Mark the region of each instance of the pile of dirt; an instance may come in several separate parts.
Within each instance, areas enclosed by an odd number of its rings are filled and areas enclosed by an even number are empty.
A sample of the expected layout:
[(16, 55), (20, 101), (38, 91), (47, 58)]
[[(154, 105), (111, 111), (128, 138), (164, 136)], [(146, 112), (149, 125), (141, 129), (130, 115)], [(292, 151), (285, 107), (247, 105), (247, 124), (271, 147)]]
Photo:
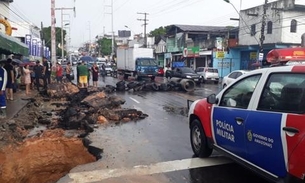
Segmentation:
[(37, 96), (33, 98), (28, 98), (28, 104), (13, 119), (1, 121), (0, 130), (0, 182), (31, 183), (42, 182), (55, 182), (71, 170), (75, 166), (92, 162), (100, 158), (102, 150), (91, 146), (91, 142), (85, 137), (101, 124), (106, 125), (113, 123), (124, 123), (130, 121), (146, 118), (148, 116), (140, 111), (133, 109), (125, 109), (121, 107), (126, 101), (112, 94), (115, 91), (113, 87), (81, 89), (70, 83), (64, 83), (62, 84), (52, 84), (47, 91), (41, 93)]
[(74, 137), (69, 138), (64, 136), (64, 130), (48, 130), (37, 136), (33, 137), (26, 140), (18, 145), (10, 145), (0, 150), (0, 162), (1, 166), (0, 177), (0, 182), (26, 183), (49, 182), (55, 182), (67, 173), (74, 167), (81, 164), (84, 164), (96, 161), (96, 158), (88, 152), (88, 150), (84, 147), (81, 139)]

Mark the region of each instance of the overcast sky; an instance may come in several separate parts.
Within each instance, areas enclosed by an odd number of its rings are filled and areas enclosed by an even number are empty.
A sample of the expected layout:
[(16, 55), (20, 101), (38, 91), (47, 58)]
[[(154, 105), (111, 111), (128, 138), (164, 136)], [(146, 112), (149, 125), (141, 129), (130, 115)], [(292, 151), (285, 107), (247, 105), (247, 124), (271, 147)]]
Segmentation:
[[(222, 0), (113, 0), (113, 16), (114, 30), (116, 34), (118, 30), (131, 30), (132, 34), (136, 34), (144, 32), (143, 22), (136, 19), (144, 19), (144, 15), (136, 13), (148, 13), (147, 20), (148, 18), (147, 32), (159, 27), (174, 24), (203, 25), (217, 26), (218, 25), (224, 26), (233, 25), (237, 25), (237, 21), (231, 21), (230, 18), (237, 18), (238, 15), (232, 6)], [(56, 8), (73, 8), (75, 3), (76, 11), (76, 16), (75, 18), (72, 11), (67, 10), (63, 13), (71, 15), (64, 15), (64, 20), (70, 21), (71, 37), (71, 42), (73, 46), (78, 47), (84, 42), (91, 40), (97, 35), (102, 35), (104, 31), (107, 34), (111, 34), (111, 0), (74, 0), (60, 0), (56, 0)], [(43, 22), (44, 26), (50, 26), (51, 20), (50, 14), (51, 0), (15, 0), (11, 5), (11, 9), (29, 21), (40, 27), (40, 23)], [(240, 5), (244, 9), (263, 4), (265, 0), (230, 0), (239, 11)], [(61, 11), (56, 11), (57, 22), (56, 26), (61, 26)], [(12, 13), (10, 18), (16, 20), (23, 21)], [(126, 29), (125, 25), (130, 28)]]

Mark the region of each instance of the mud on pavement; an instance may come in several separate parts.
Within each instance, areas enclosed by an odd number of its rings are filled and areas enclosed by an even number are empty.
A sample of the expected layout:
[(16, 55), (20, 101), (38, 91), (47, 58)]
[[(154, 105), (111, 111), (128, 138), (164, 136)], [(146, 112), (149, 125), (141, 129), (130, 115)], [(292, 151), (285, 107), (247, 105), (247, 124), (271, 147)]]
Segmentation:
[(33, 98), (26, 98), (30, 102), (13, 118), (5, 121), (1, 121), (0, 130), (0, 183), (38, 183), (45, 183), (56, 182), (73, 168), (79, 165), (89, 163), (95, 161), (101, 157), (102, 150), (91, 146), (89, 140), (85, 137), (101, 125), (116, 124), (125, 123), (130, 121), (139, 120), (147, 117), (147, 115), (135, 109), (125, 109), (120, 106), (126, 102), (112, 94), (115, 90), (110, 86), (103, 88), (91, 88), (79, 90), (79, 88), (71, 83), (66, 83), (62, 84), (51, 84), (48, 89), (37, 96)]

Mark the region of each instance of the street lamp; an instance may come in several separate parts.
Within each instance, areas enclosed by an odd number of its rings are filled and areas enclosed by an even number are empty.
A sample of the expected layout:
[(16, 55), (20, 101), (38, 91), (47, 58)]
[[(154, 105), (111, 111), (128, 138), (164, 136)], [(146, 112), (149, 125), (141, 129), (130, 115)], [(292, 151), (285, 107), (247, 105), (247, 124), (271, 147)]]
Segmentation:
[(124, 25), (124, 27), (130, 30), (133, 34), (134, 36), (135, 34), (135, 33), (131, 28), (126, 25)]
[[(239, 19), (242, 20), (242, 21), (246, 26), (249, 30), (251, 33), (251, 28), (249, 26), (243, 18), (240, 13), (234, 5), (234, 4), (231, 3), (230, 0), (223, 0), (223, 1), (232, 5), (232, 6), (238, 14), (239, 15)], [(260, 46), (260, 43), (257, 39), (255, 35), (254, 37), (255, 39)], [(241, 28), (240, 25), (241, 25), (239, 22), (239, 30)]]

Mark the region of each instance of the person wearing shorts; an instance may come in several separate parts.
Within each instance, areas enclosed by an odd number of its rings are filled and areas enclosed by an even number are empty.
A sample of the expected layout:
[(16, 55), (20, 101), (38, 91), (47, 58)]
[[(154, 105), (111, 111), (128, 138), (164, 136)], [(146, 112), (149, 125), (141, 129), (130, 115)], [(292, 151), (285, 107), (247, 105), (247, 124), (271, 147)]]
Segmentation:
[(78, 66), (79, 78), (80, 87), (83, 88), (87, 88), (88, 86), (88, 69), (84, 62), (84, 60), (81, 65)]
[(2, 66), (0, 62), (0, 118), (6, 118), (6, 99), (5, 92), (7, 81), (7, 72)]

